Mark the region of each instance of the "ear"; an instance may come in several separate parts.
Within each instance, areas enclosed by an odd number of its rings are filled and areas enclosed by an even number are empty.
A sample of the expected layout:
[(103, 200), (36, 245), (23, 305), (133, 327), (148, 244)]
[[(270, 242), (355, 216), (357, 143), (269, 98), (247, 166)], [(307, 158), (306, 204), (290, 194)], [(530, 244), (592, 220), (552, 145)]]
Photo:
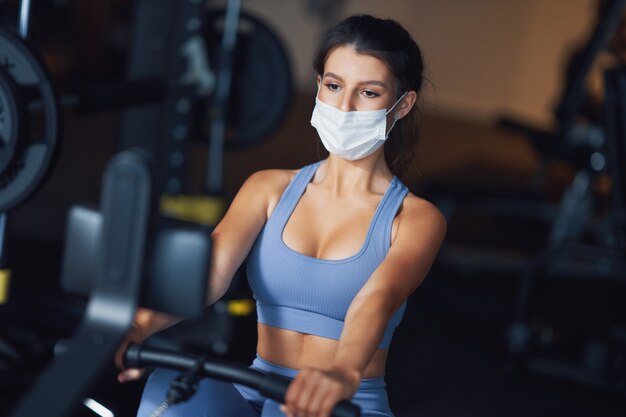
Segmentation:
[(319, 90), (322, 81), (322, 77), (318, 74), (316, 77), (317, 87)]
[(407, 115), (411, 110), (415, 104), (417, 100), (417, 93), (412, 90), (408, 92), (398, 104), (394, 116), (397, 120), (401, 119)]

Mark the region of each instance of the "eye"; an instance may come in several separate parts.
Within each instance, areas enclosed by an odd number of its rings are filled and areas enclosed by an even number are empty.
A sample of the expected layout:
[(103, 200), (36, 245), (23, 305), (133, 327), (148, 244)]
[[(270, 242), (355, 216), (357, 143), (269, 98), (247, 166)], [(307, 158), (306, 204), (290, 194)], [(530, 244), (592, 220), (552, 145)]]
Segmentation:
[(373, 91), (369, 90), (364, 90), (363, 93), (367, 98), (373, 98), (381, 96), (377, 93)]
[(328, 89), (332, 91), (338, 91), (340, 87), (339, 86), (338, 84), (332, 83), (327, 83), (325, 84)]

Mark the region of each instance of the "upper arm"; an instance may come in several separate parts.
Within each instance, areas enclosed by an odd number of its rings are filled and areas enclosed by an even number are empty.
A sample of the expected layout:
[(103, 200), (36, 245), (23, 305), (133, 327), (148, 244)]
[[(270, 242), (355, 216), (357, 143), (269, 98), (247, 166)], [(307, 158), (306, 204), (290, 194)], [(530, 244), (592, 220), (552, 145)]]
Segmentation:
[(433, 264), (444, 238), (446, 230), (446, 222), (444, 217), (435, 206), (424, 200), (412, 197), (406, 199), (403, 209), (399, 215), (399, 224), (397, 234), (385, 258), (356, 297), (366, 296), (373, 294), (381, 294), (386, 298), (390, 316), (401, 305), (422, 282)]
[(256, 239), (267, 219), (268, 206), (274, 195), (281, 178), (280, 171), (276, 170), (264, 170), (252, 174), (244, 183), (233, 200), (225, 215), (212, 232), (211, 277), (211, 289), (220, 296), (226, 291), (236, 271), (246, 258)]

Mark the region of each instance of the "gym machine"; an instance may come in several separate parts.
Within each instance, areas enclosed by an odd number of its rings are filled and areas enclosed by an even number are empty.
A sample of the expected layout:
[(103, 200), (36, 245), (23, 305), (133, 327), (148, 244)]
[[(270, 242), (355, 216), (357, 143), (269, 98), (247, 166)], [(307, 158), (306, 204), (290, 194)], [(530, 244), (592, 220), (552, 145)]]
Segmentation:
[[(240, 10), (240, 1), (229, 0), (226, 12), (205, 12), (205, 1), (136, 0), (128, 78), (122, 84), (86, 86), (73, 95), (59, 99), (43, 63), (26, 39), (31, 2), (24, 0), (20, 4), (20, 36), (5, 28), (0, 29), (0, 137), (4, 145), (0, 157), (0, 211), (8, 211), (25, 201), (42, 182), (54, 162), (60, 130), (60, 108), (71, 107), (91, 112), (122, 108), (121, 151), (110, 162), (104, 174), (100, 210), (78, 207), (72, 208), (68, 221), (62, 283), (67, 290), (90, 295), (84, 317), (73, 337), (60, 348), (58, 356), (16, 407), (13, 415), (68, 415), (78, 404), (102, 369), (112, 362), (112, 354), (130, 326), (136, 307), (141, 305), (183, 316), (201, 315), (206, 292), (210, 247), (207, 229), (193, 228), (179, 220), (190, 220), (207, 225), (216, 223), (220, 212), (204, 205), (211, 217), (198, 220), (180, 212), (176, 199), (182, 192), (186, 140), (194, 136), (209, 137), (209, 169), (205, 188), (211, 194), (221, 193), (223, 149), (252, 146), (274, 128), (286, 110), (292, 90), (288, 58), (274, 34), (262, 22)], [(343, 405), (350, 412), (344, 415), (359, 415), (355, 406)], [(269, 102), (254, 100), (268, 95), (274, 99)], [(185, 276), (184, 284), (172, 277)], [(207, 63), (216, 61), (215, 72)]]
[[(138, 304), (183, 317), (196, 316), (202, 313), (207, 292), (207, 278), (209, 270), (210, 237), (203, 232), (162, 226), (151, 214), (156, 212), (149, 156), (145, 151), (126, 150), (117, 154), (108, 165), (104, 175), (100, 213), (74, 213), (73, 226), (68, 236), (68, 244), (91, 253), (94, 259), (67, 260), (74, 266), (78, 261), (84, 268), (86, 260), (92, 273), (80, 267), (66, 269), (66, 279), (71, 282), (91, 279), (89, 302), (81, 325), (70, 341), (65, 344), (63, 350), (22, 399), (11, 416), (17, 417), (37, 415), (60, 416), (70, 415), (103, 369), (111, 365), (116, 350), (131, 327)], [(217, 364), (209, 360), (198, 361), (173, 352), (164, 359), (157, 360), (165, 354), (152, 348), (145, 348), (146, 352), (131, 350), (126, 354), (128, 366), (161, 365), (195, 372), (188, 378), (199, 379), (201, 370), (207, 375), (252, 386), (274, 399), (283, 401), (289, 381), (270, 374), (264, 375), (241, 366)], [(334, 416), (359, 416), (360, 408), (344, 400), (335, 409)], [(186, 393), (184, 399), (193, 394), (193, 384)]]
[[(555, 225), (561, 239), (550, 240), (548, 246), (527, 265), (520, 278), (513, 320), (506, 333), (507, 350), (510, 355), (509, 368), (543, 374), (615, 393), (622, 396), (626, 395), (626, 315), (623, 308), (623, 297), (626, 290), (626, 230), (625, 226), (626, 170), (626, 69), (623, 64), (618, 68), (607, 70), (605, 74), (604, 119), (598, 148), (587, 153), (587, 167), (578, 171), (572, 185), (565, 195)], [(581, 241), (581, 232), (591, 209), (591, 173), (593, 165), (601, 162), (612, 183), (610, 207), (607, 211), (604, 239), (590, 243)], [(574, 125), (574, 116), (582, 104), (586, 71), (580, 70), (574, 73), (573, 84), (559, 110), (566, 125)], [(624, 17), (626, 1), (614, 1), (607, 4), (607, 14), (600, 26), (609, 34)], [(601, 47), (601, 41), (594, 38), (584, 52), (583, 59), (587, 70), (595, 51)], [(542, 302), (552, 307), (549, 315), (541, 309)], [(566, 226), (568, 222), (575, 226), (573, 230)], [(602, 162), (596, 153), (601, 152)]]
[[(48, 314), (37, 320), (40, 336), (38, 340), (28, 331), (24, 331), (23, 321), (31, 325), (32, 317), (22, 313), (25, 309), (30, 315), (43, 303), (29, 302), (29, 308), (19, 309), (19, 297), (8, 296), (16, 291), (9, 291), (11, 275), (9, 267), (5, 237), (9, 213), (35, 193), (49, 174), (58, 153), (60, 119), (57, 95), (45, 66), (34, 50), (25, 39), (28, 33), (30, 1), (23, 1), (21, 9), (19, 24), (17, 33), (0, 26), (0, 243), (0, 268), (0, 302), (5, 319), (0, 330), (0, 358), (3, 364), (2, 385), (8, 392), (12, 392), (18, 387), (22, 390), (31, 383), (34, 375), (49, 358), (52, 339), (72, 330), (81, 309), (75, 304), (68, 303), (60, 308), (48, 308)], [(50, 321), (63, 324), (62, 329), (50, 325)], [(35, 102), (40, 106), (38, 110), (30, 106)], [(13, 318), (19, 316), (19, 320)]]
[[(44, 64), (31, 44), (10, 29), (0, 28), (0, 50), (2, 66), (0, 70), (0, 135), (3, 145), (0, 160), (0, 212), (5, 213), (19, 206), (41, 185), (54, 164), (61, 130), (60, 113), (68, 106), (84, 114), (122, 109), (121, 149), (141, 147), (151, 152), (157, 170), (155, 182), (159, 199), (159, 210), (163, 216), (210, 226), (219, 221), (225, 204), (222, 195), (222, 153), (224, 149), (240, 149), (257, 144), (277, 126), (288, 108), (292, 91), (292, 80), (288, 56), (280, 40), (264, 22), (242, 10), (239, 0), (228, 2), (226, 10), (212, 9), (206, 1), (158, 2), (135, 1), (127, 79), (122, 82), (83, 85), (71, 94), (59, 97)], [(206, 140), (210, 160), (218, 161), (208, 165), (204, 195), (184, 195), (185, 169), (190, 140)], [(27, 32), (31, 2), (21, 1), (20, 6), (20, 31)], [(8, 271), (3, 271), (0, 277), (4, 294), (8, 293)], [(0, 231), (4, 230), (6, 218), (0, 215)], [(271, 101), (259, 101), (259, 97), (272, 97)], [(84, 285), (76, 292), (86, 294)]]
[[(504, 243), (500, 241), (481, 250), (471, 244), (445, 244), (438, 258), (442, 264), (465, 271), (471, 270), (518, 274), (537, 253), (530, 243), (526, 244), (525, 239), (535, 241), (541, 245), (556, 246), (567, 243), (594, 240), (599, 246), (614, 247), (617, 238), (609, 216), (597, 215), (594, 211), (598, 203), (594, 194), (594, 182), (602, 176), (613, 175), (608, 169), (610, 156), (607, 152), (606, 135), (602, 124), (592, 120), (581, 120), (581, 113), (586, 95), (585, 81), (595, 57), (607, 46), (609, 39), (621, 22), (626, 3), (624, 0), (610, 0), (605, 3), (604, 11), (588, 41), (571, 65), (566, 84), (555, 113), (557, 127), (553, 130), (542, 130), (510, 118), (503, 118), (498, 122), (500, 127), (524, 135), (536, 150), (541, 160), (539, 168), (526, 189), (511, 191), (464, 189), (434, 191), (432, 198), (441, 209), (452, 224), (457, 214), (485, 216), (491, 221), (503, 220), (513, 222), (524, 221), (527, 226), (516, 242)], [(547, 162), (553, 160), (564, 161), (575, 170), (572, 182), (567, 186), (556, 205), (542, 188), (544, 184)], [(537, 231), (532, 236), (529, 231)]]
[[(521, 277), (516, 299), (513, 323), (508, 327), (506, 337), (511, 369), (525, 370), (571, 381), (626, 396), (626, 315), (623, 308), (623, 296), (626, 290), (626, 253), (624, 220), (626, 213), (624, 205), (626, 170), (626, 69), (622, 67), (607, 71), (605, 76), (606, 94), (605, 98), (607, 154), (611, 157), (608, 163), (613, 183), (610, 223), (616, 237), (611, 248), (578, 243), (564, 243), (548, 247), (529, 263)], [(551, 298), (546, 302), (553, 306), (557, 303), (566, 318), (547, 313), (538, 306), (546, 295)], [(585, 320), (586, 314), (597, 317), (593, 321)], [(555, 294), (560, 294), (558, 301)]]

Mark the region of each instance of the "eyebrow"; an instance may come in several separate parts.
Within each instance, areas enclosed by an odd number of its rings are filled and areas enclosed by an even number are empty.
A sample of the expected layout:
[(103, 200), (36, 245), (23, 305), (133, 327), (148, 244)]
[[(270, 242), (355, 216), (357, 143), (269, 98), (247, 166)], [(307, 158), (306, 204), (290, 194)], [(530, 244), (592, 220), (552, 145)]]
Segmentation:
[[(374, 85), (379, 86), (386, 89), (387, 87), (383, 82), (376, 80), (365, 80), (367, 81), (362, 81), (358, 83), (361, 85)], [(329, 77), (336, 79), (340, 81), (344, 80), (338, 75), (331, 72), (327, 72), (326, 74), (325, 72), (324, 78)]]

